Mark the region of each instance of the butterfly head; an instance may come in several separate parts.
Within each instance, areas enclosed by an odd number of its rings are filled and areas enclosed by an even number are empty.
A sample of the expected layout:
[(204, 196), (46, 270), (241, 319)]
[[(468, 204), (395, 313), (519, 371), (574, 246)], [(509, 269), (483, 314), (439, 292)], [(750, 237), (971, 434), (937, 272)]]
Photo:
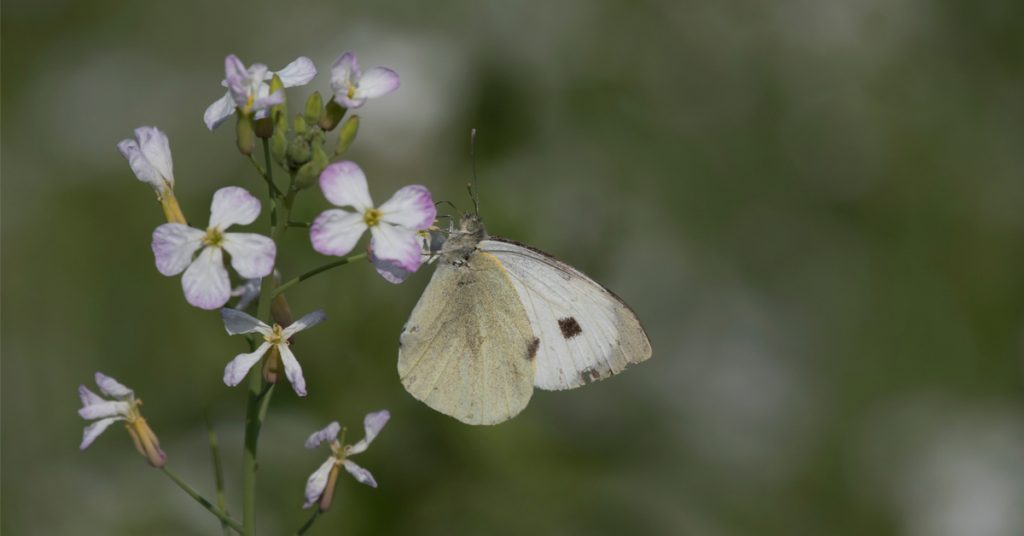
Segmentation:
[(454, 261), (460, 259), (466, 259), (475, 249), (478, 243), (487, 236), (484, 226), (479, 216), (475, 213), (465, 213), (460, 220), (459, 229), (451, 231), (442, 248), (441, 252), (442, 260)]

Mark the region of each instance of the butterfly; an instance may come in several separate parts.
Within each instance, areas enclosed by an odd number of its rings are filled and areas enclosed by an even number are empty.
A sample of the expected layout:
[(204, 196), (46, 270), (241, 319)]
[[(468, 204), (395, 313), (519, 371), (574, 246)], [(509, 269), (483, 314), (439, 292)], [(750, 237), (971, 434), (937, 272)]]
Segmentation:
[(572, 389), (617, 374), (629, 365), (647, 360), (652, 354), (650, 342), (636, 315), (618, 296), (567, 264), (532, 247), (505, 238), (489, 237), (478, 214), (465, 214), (440, 248), (438, 266), (404, 327), (400, 336), (398, 370), (403, 387), (414, 397), (436, 410), (470, 425), (493, 425), (515, 417), (527, 406), (535, 387), (546, 390)]

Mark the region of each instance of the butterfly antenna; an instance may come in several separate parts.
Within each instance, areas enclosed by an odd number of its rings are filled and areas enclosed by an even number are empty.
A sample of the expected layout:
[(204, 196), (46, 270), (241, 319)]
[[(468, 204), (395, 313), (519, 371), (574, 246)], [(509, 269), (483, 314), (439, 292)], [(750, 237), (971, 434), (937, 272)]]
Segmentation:
[(470, 150), (471, 161), (472, 183), (466, 185), (474, 205), (474, 211), (479, 221), (480, 210), (479, 209), (479, 191), (477, 179), (476, 167), (475, 150), (477, 130), (474, 127), (471, 131)]

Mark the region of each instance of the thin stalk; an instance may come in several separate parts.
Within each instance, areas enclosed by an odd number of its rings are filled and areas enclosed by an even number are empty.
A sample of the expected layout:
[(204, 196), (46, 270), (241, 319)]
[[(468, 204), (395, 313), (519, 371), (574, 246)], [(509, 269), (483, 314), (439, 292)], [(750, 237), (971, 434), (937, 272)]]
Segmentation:
[(268, 175), (268, 171), (265, 171), (255, 159), (252, 155), (248, 155), (248, 159), (263, 180), (267, 183), (271, 193), (271, 198), (284, 196), (283, 194), (273, 181), (272, 176)]
[[(213, 465), (217, 504), (218, 508), (226, 514), (229, 514), (226, 504), (226, 498), (224, 488), (224, 481), (223, 468), (220, 455), (218, 439), (208, 415), (204, 415), (208, 431), (208, 437)], [(222, 530), (225, 536), (230, 535), (229, 526), (226, 522), (222, 521)]]
[(244, 529), (240, 524), (231, 518), (221, 509), (214, 505), (195, 490), (174, 473), (165, 466), (160, 470), (166, 475), (182, 489), (201, 505), (221, 520), (222, 523), (230, 527), (240, 534), (244, 534)]
[(274, 288), (271, 293), (272, 297), (281, 293), (295, 285), (318, 274), (336, 267), (344, 265), (367, 257), (367, 253), (362, 253), (353, 255), (328, 263), (304, 273)]
[(309, 519), (305, 522), (303, 526), (296, 531), (295, 536), (302, 536), (314, 523), (321, 514), (319, 507), (314, 509), (313, 513)]

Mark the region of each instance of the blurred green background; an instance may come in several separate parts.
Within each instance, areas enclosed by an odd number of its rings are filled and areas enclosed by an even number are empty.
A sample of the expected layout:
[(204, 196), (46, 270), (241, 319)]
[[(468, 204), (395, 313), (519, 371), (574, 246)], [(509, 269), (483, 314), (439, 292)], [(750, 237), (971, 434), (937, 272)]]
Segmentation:
[[(37, 2), (14, 0), (2, 7), (2, 531), (6, 534), (219, 534), (219, 524), (135, 453), (125, 432), (114, 426), (83, 453), (76, 387), (100, 369), (136, 389), (175, 469), (209, 496), (213, 488), (202, 415), (208, 414), (222, 438), (232, 511), (238, 513), (243, 390), (221, 384), (223, 365), (245, 345), (225, 335), (216, 314), (191, 308), (183, 300), (179, 280), (157, 274), (148, 245), (161, 211), (114, 147), (138, 125), (157, 125), (170, 136), (179, 199), (190, 220), (205, 223), (211, 194), (235, 183), (264, 194), (249, 165), (237, 154), (230, 124), (210, 133), (201, 122), (203, 109), (222, 94), (223, 57), (230, 53), (277, 69), (301, 54), (312, 57), (322, 74), (289, 97), (296, 104), (314, 89), (327, 92), (329, 64), (344, 50), (355, 50), (365, 67), (385, 64), (402, 74), (400, 92), (364, 106), (361, 133), (350, 154), (365, 169), (378, 202), (406, 183), (420, 183), (466, 209), (469, 171), (468, 131), (476, 126), (482, 208), (491, 232), (529, 242), (575, 265), (622, 295), (644, 320), (654, 348), (654, 359), (610, 380), (572, 392), (538, 392), (521, 416), (497, 427), (471, 428), (430, 410), (404, 393), (395, 372), (397, 337), (431, 270), (393, 287), (362, 263), (318, 276), (288, 294), (296, 314), (323, 307), (331, 320), (304, 335), (296, 348), (310, 386), (308, 400), (279, 389), (263, 431), (259, 496), (261, 534), (287, 534), (303, 523), (302, 485), (326, 454), (302, 449), (305, 436), (333, 419), (357, 430), (366, 411), (388, 407), (394, 418), (361, 462), (381, 483), (376, 491), (343, 477), (333, 509), (310, 534), (821, 534), (1020, 535), (1024, 529), (1024, 3), (1012, 1), (835, 0), (628, 2), (624, 1), (508, 2)], [(285, 278), (322, 263), (302, 231), (290, 232), (280, 250)], [(317, 194), (299, 200), (296, 218), (310, 219), (327, 205)]]

